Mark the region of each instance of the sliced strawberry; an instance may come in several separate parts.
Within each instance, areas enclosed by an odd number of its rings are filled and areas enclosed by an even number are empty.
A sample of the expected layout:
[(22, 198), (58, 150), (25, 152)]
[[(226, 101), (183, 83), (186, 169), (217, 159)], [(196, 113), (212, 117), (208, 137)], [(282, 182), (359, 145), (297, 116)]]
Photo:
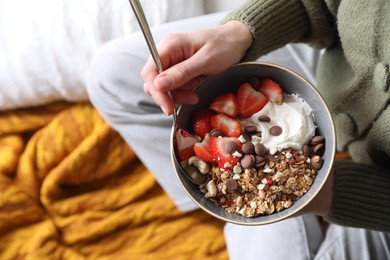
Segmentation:
[(194, 151), (193, 146), (198, 142), (196, 138), (183, 129), (179, 129), (176, 133), (175, 135), (176, 141), (176, 149), (180, 162), (187, 160), (187, 159), (195, 154)]
[(202, 137), (202, 138), (208, 133), (211, 131), (210, 119), (214, 114), (213, 112), (207, 109), (203, 109), (195, 111), (191, 114), (191, 125), (194, 132), (196, 134)]
[(239, 88), (237, 92), (238, 112), (239, 116), (246, 118), (247, 118), (251, 116), (255, 113), (259, 111), (267, 104), (268, 100), (268, 99), (265, 95), (260, 92), (255, 90), (248, 82), (242, 84)]
[(211, 128), (213, 129), (217, 129), (221, 131), (222, 131), (225, 136), (233, 137), (237, 137), (241, 135), (241, 125), (239, 121), (221, 113), (220, 113), (211, 117), (210, 124), (211, 122)]
[(210, 145), (210, 138), (211, 138), (210, 134), (206, 134), (206, 135), (201, 143), (196, 143), (193, 148), (196, 155), (198, 157), (204, 161), (209, 162), (213, 162), (213, 156), (211, 152)]
[(276, 82), (270, 79), (261, 79), (257, 88), (257, 90), (264, 94), (269, 100), (273, 102), (278, 104), (282, 104), (283, 102), (284, 96), (283, 91), (280, 85)]
[(210, 147), (213, 157), (214, 161), (217, 162), (219, 167), (225, 169), (232, 169), (238, 162), (240, 157), (236, 157), (232, 154), (228, 153), (227, 149), (226, 149), (229, 142), (233, 142), (237, 144), (237, 152), (241, 154), (241, 143), (234, 137), (211, 137), (210, 142)]
[(226, 93), (226, 94), (219, 96), (212, 101), (209, 107), (212, 110), (218, 113), (223, 113), (231, 117), (236, 117), (236, 116), (238, 112), (237, 104), (237, 100), (234, 94), (232, 93)]

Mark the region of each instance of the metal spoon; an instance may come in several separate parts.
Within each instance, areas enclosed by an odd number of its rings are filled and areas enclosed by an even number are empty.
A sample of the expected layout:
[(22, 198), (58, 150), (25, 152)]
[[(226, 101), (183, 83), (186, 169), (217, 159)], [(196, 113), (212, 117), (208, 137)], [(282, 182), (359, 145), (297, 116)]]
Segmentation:
[[(163, 71), (163, 67), (152, 35), (145, 15), (142, 6), (138, 0), (129, 0), (130, 3), (139, 24), (144, 36), (153, 59), (160, 73)], [(176, 160), (177, 165), (181, 170), (188, 178), (192, 182), (198, 185), (204, 182), (206, 178), (205, 174), (201, 174), (193, 165), (188, 165), (185, 170), (183, 168), (178, 160)], [(173, 122), (175, 133), (180, 130), (181, 130), (179, 126), (178, 119), (178, 115), (176, 106), (174, 106), (173, 111)], [(168, 94), (173, 101), (171, 92), (168, 91)]]
[[(139, 24), (144, 36), (153, 59), (157, 67), (160, 74), (163, 70), (162, 64), (157, 50), (155, 42), (152, 35), (145, 15), (142, 7), (139, 1), (137, 0), (129, 0), (130, 3)], [(178, 124), (177, 111), (176, 106), (174, 106), (173, 111), (173, 122), (176, 129), (179, 129)], [(173, 101), (173, 99), (172, 94), (168, 90), (168, 94)]]

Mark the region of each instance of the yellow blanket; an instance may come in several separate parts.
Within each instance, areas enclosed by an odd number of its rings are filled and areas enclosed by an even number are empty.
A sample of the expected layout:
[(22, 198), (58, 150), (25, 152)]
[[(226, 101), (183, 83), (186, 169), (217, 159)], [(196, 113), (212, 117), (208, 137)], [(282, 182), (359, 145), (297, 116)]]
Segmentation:
[(133, 152), (124, 142), (102, 119), (89, 103), (73, 104), (60, 102), (47, 106), (0, 113), (0, 259), (224, 259), (228, 258), (222, 230), (224, 223), (199, 210), (189, 213), (183, 213), (178, 210), (164, 192), (147, 169), (142, 165)]

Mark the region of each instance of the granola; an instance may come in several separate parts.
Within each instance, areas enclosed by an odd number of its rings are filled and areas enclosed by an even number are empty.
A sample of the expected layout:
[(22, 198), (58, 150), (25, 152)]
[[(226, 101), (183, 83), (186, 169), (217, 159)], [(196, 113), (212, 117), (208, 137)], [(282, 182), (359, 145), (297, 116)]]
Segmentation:
[[(268, 215), (291, 207), (295, 201), (304, 195), (310, 188), (318, 171), (311, 165), (311, 158), (297, 150), (289, 149), (284, 149), (276, 156), (277, 160), (273, 161), (269, 160), (260, 170), (253, 167), (244, 169), (239, 173), (234, 173), (233, 170), (222, 170), (217, 166), (213, 166), (209, 174), (209, 181), (205, 184), (200, 185), (200, 189), (209, 199), (230, 212), (240, 214), (247, 217), (252, 217), (260, 215)], [(214, 187), (213, 192), (210, 192), (210, 187)]]

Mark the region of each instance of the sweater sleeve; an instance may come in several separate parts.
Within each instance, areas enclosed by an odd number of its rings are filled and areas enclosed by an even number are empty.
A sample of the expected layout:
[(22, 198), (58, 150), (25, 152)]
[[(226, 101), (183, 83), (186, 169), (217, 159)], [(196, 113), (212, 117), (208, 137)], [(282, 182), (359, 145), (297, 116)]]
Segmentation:
[(253, 42), (246, 55), (243, 60), (254, 60), (261, 56), (292, 42), (306, 42), (317, 48), (321, 48), (329, 46), (336, 40), (335, 31), (333, 27), (334, 23), (329, 18), (331, 13), (322, 1), (300, 0), (249, 0), (225, 17), (223, 23), (232, 20), (237, 20), (247, 25), (253, 36)]
[(377, 168), (372, 165), (364, 165), (356, 163), (352, 161), (335, 161), (335, 168), (334, 191), (331, 213), (325, 218), (329, 222), (345, 226), (351, 226), (359, 228), (365, 228), (382, 231), (390, 232), (390, 223), (389, 219), (390, 213), (390, 178), (389, 169), (385, 169)]

